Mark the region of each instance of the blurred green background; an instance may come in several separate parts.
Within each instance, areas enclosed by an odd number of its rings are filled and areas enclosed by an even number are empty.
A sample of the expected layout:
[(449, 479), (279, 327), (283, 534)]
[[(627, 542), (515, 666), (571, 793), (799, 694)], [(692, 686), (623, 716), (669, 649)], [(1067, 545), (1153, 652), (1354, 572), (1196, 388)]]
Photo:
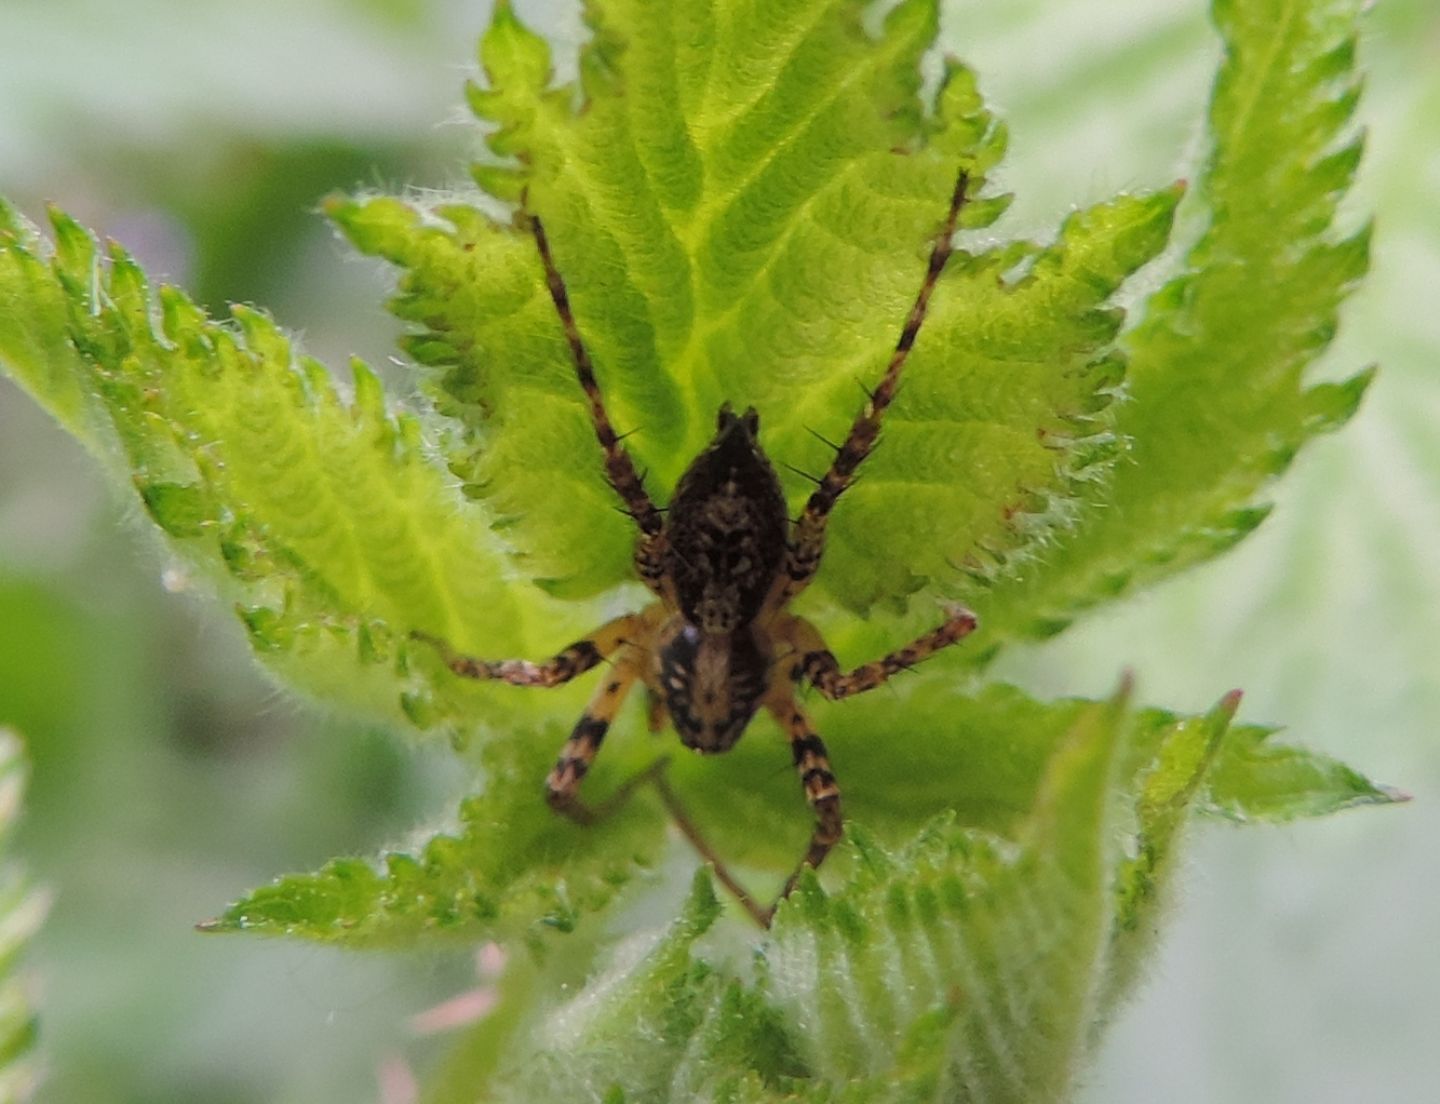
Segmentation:
[[(1170, 933), (1146, 991), (1113, 1029), (1085, 1098), (1094, 1102), (1433, 1100), (1440, 1081), (1440, 899), (1432, 841), (1440, 838), (1440, 740), (1440, 310), (1440, 8), (1431, 0), (1386, 0), (1370, 14), (1364, 48), (1371, 147), (1350, 215), (1379, 212), (1374, 276), (1348, 307), (1339, 339), (1318, 373), (1339, 376), (1377, 360), (1384, 371), (1353, 425), (1309, 449), (1276, 492), (1277, 514), (1235, 554), (1089, 621), (1046, 648), (1006, 658), (1000, 673), (1050, 694), (1106, 693), (1124, 665), (1136, 669), (1143, 699), (1201, 709), (1234, 685), (1247, 690), (1243, 719), (1288, 723), (1291, 736), (1417, 794), (1413, 805), (1280, 829), (1198, 830)], [(95, 465), (15, 389), (0, 380), (0, 719), (25, 733), (35, 765), (22, 849), (33, 875), (57, 894), (52, 916), (30, 959), (40, 983), (48, 1101), (81, 1103), (379, 1100), (378, 1069), (411, 1044), (410, 1016), (474, 982), (463, 955), (372, 957), (192, 933), (190, 925), (274, 874), (393, 841), (443, 808), (463, 780), (443, 749), (409, 747), (278, 692), (250, 661), (236, 621), (189, 586)], [(443, 188), (461, 182), (479, 135), (460, 113), (461, 88), (490, 5), (479, 0), (251, 0), (0, 0), (0, 190), (34, 218), (49, 199), (131, 248), (155, 276), (182, 283), (214, 310), (231, 300), (261, 303), (331, 365), (354, 353), (385, 365), (398, 327), (382, 311), (387, 273), (349, 254), (313, 210), (332, 188)], [(1012, 154), (999, 180), (1019, 197), (997, 234), (1047, 236), (1071, 207), (1194, 172), (1216, 47), (1199, 0), (951, 0), (943, 42), (979, 68), (983, 87), (1013, 126)], [(560, 43), (560, 65), (572, 69), (582, 30), (574, 2), (517, 5)]]

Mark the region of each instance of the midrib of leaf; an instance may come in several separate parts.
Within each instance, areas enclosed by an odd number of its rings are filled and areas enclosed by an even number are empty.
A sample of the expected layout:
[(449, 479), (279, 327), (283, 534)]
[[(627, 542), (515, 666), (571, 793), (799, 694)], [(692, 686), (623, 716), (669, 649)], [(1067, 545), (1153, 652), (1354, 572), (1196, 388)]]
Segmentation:
[[(1364, 266), (1365, 235), (1335, 240), (1333, 224), (1337, 196), (1348, 185), (1346, 163), (1331, 151), (1346, 134), (1353, 70), (1335, 60), (1352, 37), (1354, 2), (1315, 0), (1303, 9), (1293, 0), (1278, 0), (1275, 20), (1248, 6), (1218, 3), (1215, 15), (1230, 42), (1210, 113), (1215, 143), (1198, 192), (1212, 204), (1212, 221), (1188, 259), (1189, 270), (1152, 297), (1146, 318), (1128, 336), (1131, 400), (1117, 411), (1117, 429), (1132, 441), (1132, 460), (1117, 466), (1109, 485), (1096, 488), (1088, 515), (1044, 565), (979, 612), (995, 634), (1045, 635), (1062, 627), (1079, 608), (1157, 579), (1230, 547), (1263, 519), (1267, 508), (1253, 505), (1253, 496), (1311, 436), (1341, 424), (1355, 408), (1368, 377), (1363, 373), (1341, 384), (1302, 388), (1302, 372), (1325, 348), (1339, 302)], [(1220, 317), (1225, 302), (1234, 303), (1228, 318)]]
[[(1247, 130), (1250, 119), (1261, 99), (1265, 85), (1272, 73), (1284, 48), (1293, 44), (1287, 41), (1301, 6), (1305, 0), (1281, 0), (1286, 4), (1277, 26), (1265, 49), (1265, 61), (1249, 71), (1249, 93), (1241, 98), (1241, 105), (1236, 113), (1234, 124), (1226, 129), (1229, 134), (1244, 134)], [(1242, 2), (1245, 0), (1227, 0), (1231, 3)], [(1217, 141), (1224, 140), (1217, 135)]]
[[(908, 53), (916, 52), (916, 43), (906, 42), (898, 35), (886, 35), (874, 41), (862, 64), (842, 69), (840, 78), (829, 86), (812, 105), (798, 112), (787, 104), (785, 114), (794, 118), (791, 126), (767, 143), (768, 154), (749, 162), (748, 171), (740, 177), (726, 182), (726, 191), (717, 193), (701, 233), (697, 235), (692, 247), (703, 241), (713, 227), (715, 216), (750, 189), (812, 129), (817, 121), (838, 103), (844, 94), (888, 68)], [(823, 8), (792, 49), (787, 50), (770, 81), (760, 85), (762, 96), (752, 104), (744, 105), (731, 129), (742, 131), (752, 122), (746, 117), (763, 109), (767, 98), (779, 100), (788, 68), (794, 65), (800, 52), (829, 15)], [(832, 182), (826, 180), (796, 210), (794, 221), (813, 204), (815, 197)], [(862, 156), (847, 161), (836, 173), (848, 170)], [(730, 135), (721, 135), (722, 141), (728, 140)]]
[[(388, 485), (395, 474), (393, 453), (358, 449), (318, 421), (285, 423), (269, 417), (277, 409), (304, 407), (298, 388), (304, 387), (309, 401), (335, 419), (371, 422), (370, 434), (399, 432), (384, 426), (385, 412), (378, 402), (371, 410), (344, 412), (328, 379), (316, 364), (303, 376), (289, 344), (261, 314), (239, 306), (233, 311), (247, 338), (243, 349), (222, 331), (216, 331), (217, 348), (225, 349), (230, 368), (205, 386), (187, 371), (169, 372), (164, 382), (176, 391), (177, 405), (205, 441), (224, 441), (229, 417), (248, 424), (250, 434), (271, 434), (263, 443), (252, 436), (244, 449), (227, 449), (220, 477), (250, 509), (267, 499), (292, 505), (287, 517), (297, 524), (275, 526), (275, 536), (299, 554), (310, 572), (325, 583), (349, 613), (379, 612), (395, 625), (443, 620), (441, 627), (450, 637), (463, 636), (463, 604), (453, 585), (465, 575), (454, 570), (439, 571), (438, 535), (421, 532), (405, 520), (405, 504)], [(356, 521), (367, 514), (398, 521), (407, 539), (392, 542), (430, 567), (416, 572), (412, 561), (398, 577), (381, 581), (381, 562), (388, 548), (362, 539)], [(365, 389), (368, 369), (356, 364), (357, 393)], [(321, 478), (296, 485), (295, 472), (317, 473)], [(292, 374), (283, 376), (259, 366), (268, 360)], [(157, 356), (176, 355), (174, 347), (167, 351), (155, 336)], [(224, 400), (216, 401), (215, 384), (225, 388)], [(363, 500), (356, 498), (354, 488), (363, 488)], [(355, 471), (357, 464), (367, 464), (366, 472)]]
[[(732, 109), (728, 112), (720, 110), (720, 98), (716, 90), (714, 65), (708, 69), (699, 115), (702, 120), (714, 120), (705, 124), (704, 131), (711, 132), (726, 126), (733, 126), (768, 94), (772, 93), (776, 81), (756, 80), (750, 85), (756, 90), (753, 98), (738, 97), (732, 101)], [(821, 3), (804, 3), (791, 5), (801, 10), (814, 12), (815, 17), (808, 21), (795, 19), (791, 36), (782, 40), (780, 35), (771, 35), (771, 41), (780, 43), (775, 56), (783, 60), (768, 67), (774, 71), (782, 70), (823, 23), (837, 10), (854, 6), (854, 0), (821, 0)], [(759, 14), (779, 13), (785, 6), (785, 0), (774, 3), (753, 5)], [(726, 42), (732, 55), (736, 53), (733, 42)]]
[[(766, 256), (748, 275), (750, 288), (766, 284), (775, 273), (788, 245), (804, 220), (809, 219), (810, 225), (823, 232), (834, 234), (825, 223), (812, 217), (813, 208), (829, 195), (830, 191), (850, 179), (855, 179), (858, 171), (868, 160), (867, 154), (847, 160), (835, 169), (830, 177), (819, 182), (815, 190), (795, 208), (784, 229), (775, 239)], [(701, 335), (701, 343), (727, 327), (746, 305), (746, 296), (738, 296), (723, 310), (710, 312), (710, 322)], [(735, 199), (755, 183), (762, 171), (777, 159), (785, 151), (778, 147), (760, 169), (735, 188)], [(691, 240), (692, 252), (706, 239), (722, 209), (709, 212), (710, 220)], [(838, 86), (827, 107), (838, 101), (840, 95), (860, 79), (858, 73)], [(848, 366), (850, 370), (869, 365), (874, 352), (866, 352)], [(932, 213), (937, 210), (931, 202), (916, 199), (914, 203)], [(696, 340), (692, 340), (686, 354), (696, 355)]]
[[(737, 296), (722, 311), (704, 310), (702, 325), (695, 325), (695, 309), (708, 301), (692, 260), (717, 228), (718, 219), (755, 188), (849, 92), (894, 67), (900, 59), (921, 53), (931, 30), (926, 21), (914, 20), (911, 34), (888, 33), (871, 43), (860, 64), (829, 71), (838, 76), (803, 112), (789, 111), (794, 121), (768, 146), (765, 155), (747, 166), (748, 172), (722, 189), (703, 192), (701, 202), (687, 211), (684, 223), (675, 221), (662, 201), (644, 152), (648, 147), (634, 138), (654, 126), (653, 120), (636, 118), (634, 113), (645, 100), (622, 92), (619, 98), (624, 105), (626, 156), (644, 178), (644, 193), (627, 197), (620, 210), (602, 213), (588, 198), (596, 194), (613, 194), (595, 174), (589, 157), (578, 155), (586, 130), (577, 128), (567, 105), (545, 100), (538, 115), (548, 123), (541, 135), (556, 147), (570, 149), (565, 168), (580, 185), (578, 199), (627, 257), (630, 286), (650, 305), (673, 299), (674, 284), (658, 269), (645, 279), (634, 258), (654, 253), (652, 238), (627, 247), (623, 224), (635, 220), (632, 199), (660, 219), (669, 238), (684, 247), (686, 282), (692, 307), (683, 338), (666, 342), (666, 329), (651, 310), (650, 319), (658, 357), (690, 410), (700, 409), (719, 387), (704, 352), (708, 340), (728, 327), (746, 303), (745, 295)], [(842, 161), (786, 216), (785, 227), (765, 248), (763, 258), (745, 273), (743, 283), (750, 288), (763, 284), (774, 272), (791, 237), (814, 206), (870, 159), (868, 150)], [(776, 96), (775, 87), (784, 84), (785, 71), (820, 33), (831, 13), (828, 6), (820, 7), (773, 63), (771, 81), (762, 84), (756, 103), (739, 107), (735, 127), (744, 128), (748, 114), (763, 108), (763, 96)], [(681, 456), (698, 454), (713, 430), (708, 416), (689, 419), (686, 435), (677, 447)], [(720, 121), (712, 127), (698, 128), (691, 140), (705, 176), (719, 149), (693, 139), (721, 131)], [(909, 0), (906, 10), (931, 10), (929, 0)], [(626, 49), (634, 49), (636, 40), (650, 46), (648, 33), (631, 39)]]

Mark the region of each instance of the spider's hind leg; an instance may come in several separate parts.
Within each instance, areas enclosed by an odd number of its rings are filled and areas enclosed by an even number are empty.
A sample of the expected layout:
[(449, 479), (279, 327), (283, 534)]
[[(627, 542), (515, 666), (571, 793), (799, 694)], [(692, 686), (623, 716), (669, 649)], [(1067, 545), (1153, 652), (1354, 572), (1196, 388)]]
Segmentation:
[(560, 320), (574, 363), (578, 380), (586, 397), (589, 417), (604, 454), (607, 479), (624, 504), (624, 511), (635, 521), (641, 532), (635, 555), (636, 570), (642, 580), (656, 595), (662, 592), (664, 528), (662, 516), (645, 490), (642, 479), (610, 420), (594, 371), (593, 362), (580, 334), (564, 281), (554, 261), (546, 234), (539, 218), (533, 215), (528, 218), (544, 270), (547, 288)]
[(824, 743), (794, 698), (793, 689), (783, 683), (783, 689), (767, 702), (767, 707), (785, 729), (789, 738), (794, 763), (807, 801), (815, 813), (816, 821), (806, 852), (786, 881), (775, 902), (768, 907), (761, 906), (731, 872), (719, 854), (707, 841), (662, 772), (655, 772), (654, 783), (675, 825), (712, 869), (715, 876), (762, 928), (769, 928), (778, 904), (793, 891), (803, 871), (820, 865), (843, 835), (843, 820), (838, 786), (830, 767)]
[(807, 868), (818, 868), (843, 835), (843, 819), (838, 785), (830, 767), (826, 747), (811, 722), (791, 695), (769, 706), (787, 733), (796, 770), (800, 777), (805, 797), (817, 818), (806, 853), (787, 880), (770, 912), (793, 891), (802, 872)]
[(781, 576), (770, 602), (771, 609), (779, 609), (808, 585), (818, 569), (823, 552), (827, 519), (840, 495), (849, 487), (860, 464), (868, 457), (878, 437), (883, 416), (896, 395), (903, 368), (926, 317), (931, 297), (953, 247), (952, 241), (969, 189), (969, 172), (959, 172), (944, 224), (934, 243), (920, 291), (903, 326), (884, 375), (867, 400), (844, 442), (838, 447), (830, 466), (808, 499), (800, 517), (794, 523)]

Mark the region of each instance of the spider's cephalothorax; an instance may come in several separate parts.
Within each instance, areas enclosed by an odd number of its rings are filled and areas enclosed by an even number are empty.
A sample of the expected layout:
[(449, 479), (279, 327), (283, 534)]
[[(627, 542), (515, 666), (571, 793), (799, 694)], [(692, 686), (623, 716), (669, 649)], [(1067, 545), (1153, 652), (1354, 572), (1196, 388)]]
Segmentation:
[[(796, 699), (796, 683), (808, 682), (832, 700), (870, 689), (974, 630), (975, 618), (963, 608), (951, 607), (943, 624), (901, 649), (845, 674), (813, 625), (787, 611), (791, 600), (810, 583), (820, 564), (829, 514), (872, 448), (948, 256), (961, 209), (967, 198), (968, 176), (961, 172), (919, 292), (886, 369), (797, 519), (789, 521), (778, 477), (758, 443), (759, 417), (753, 407), (736, 416), (728, 404), (720, 409), (715, 437), (683, 475), (664, 515), (652, 501), (612, 426), (562, 280), (539, 219), (527, 219), (605, 461), (607, 477), (641, 532), (635, 554), (636, 572), (658, 599), (643, 610), (613, 620), (544, 663), (484, 660), (453, 653), (437, 640), (452, 671), (462, 676), (541, 686), (558, 685), (609, 659), (612, 666), (573, 731), (545, 785), (553, 807), (582, 821), (594, 818), (577, 791), (625, 697), (638, 681), (649, 689), (657, 706), (651, 715), (658, 727), (668, 715), (685, 746), (706, 754), (731, 748), (761, 707), (773, 714), (789, 739), (792, 757), (816, 822), (808, 849), (780, 895), (788, 894), (804, 866), (818, 866), (842, 834), (839, 791), (822, 741)], [(678, 824), (716, 868), (717, 875), (763, 925), (774, 910), (760, 908), (727, 872), (680, 810), (662, 775), (654, 777)]]
[(758, 445), (758, 415), (753, 408), (737, 417), (726, 404), (719, 412), (716, 436), (684, 473), (670, 504), (666, 528), (665, 572), (673, 584), (680, 613), (704, 634), (728, 633), (754, 620), (784, 558), (788, 526), (785, 503), (776, 473)]

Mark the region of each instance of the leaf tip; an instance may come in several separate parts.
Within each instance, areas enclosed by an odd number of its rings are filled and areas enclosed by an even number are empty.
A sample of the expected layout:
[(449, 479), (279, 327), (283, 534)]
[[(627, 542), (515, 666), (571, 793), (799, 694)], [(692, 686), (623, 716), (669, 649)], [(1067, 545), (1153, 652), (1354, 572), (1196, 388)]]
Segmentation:
[(707, 865), (696, 870), (682, 914), (680, 923), (691, 933), (698, 936), (710, 928), (722, 912), (722, 906), (715, 892), (711, 868)]
[(1384, 784), (1375, 784), (1374, 788), (1379, 796), (1380, 803), (1406, 804), (1414, 799), (1411, 793), (1396, 787)]
[(1133, 694), (1135, 683), (1135, 674), (1132, 668), (1127, 667), (1122, 670), (1119, 679), (1116, 689), (1111, 698), (1110, 703), (1112, 708), (1123, 709), (1129, 702)]
[(549, 82), (551, 73), (551, 57), (548, 43), (523, 23), (516, 14), (509, 0), (496, 0), (490, 25), (480, 40), (480, 60), (493, 88), (538, 95)]
[(1243, 697), (1243, 689), (1236, 688), (1224, 695), (1217, 704), (1214, 712), (1228, 722), (1233, 719), (1237, 713)]
[(335, 221), (340, 221), (356, 204), (352, 197), (342, 192), (332, 191), (322, 198), (319, 205), (320, 212), (327, 217)]

